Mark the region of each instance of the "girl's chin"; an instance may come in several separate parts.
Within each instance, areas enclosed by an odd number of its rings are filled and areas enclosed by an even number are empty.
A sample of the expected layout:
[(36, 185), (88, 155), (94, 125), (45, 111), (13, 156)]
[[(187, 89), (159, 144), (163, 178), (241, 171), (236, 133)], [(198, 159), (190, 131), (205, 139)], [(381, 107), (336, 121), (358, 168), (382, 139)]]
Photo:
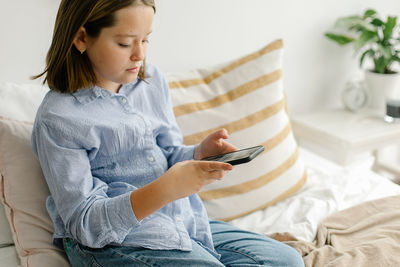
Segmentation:
[(131, 74), (122, 81), (120, 81), (124, 84), (132, 83), (133, 82), (137, 80), (138, 76), (137, 74)]

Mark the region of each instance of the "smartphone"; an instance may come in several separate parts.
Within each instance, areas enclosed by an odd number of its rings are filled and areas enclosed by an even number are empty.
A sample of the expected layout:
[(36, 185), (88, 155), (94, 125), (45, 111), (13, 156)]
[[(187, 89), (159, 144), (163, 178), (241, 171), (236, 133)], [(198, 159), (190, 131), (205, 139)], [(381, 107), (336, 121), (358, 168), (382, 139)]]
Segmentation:
[(256, 146), (243, 149), (232, 152), (226, 153), (204, 158), (201, 160), (210, 161), (215, 161), (224, 162), (228, 163), (232, 165), (236, 165), (248, 162), (255, 158), (259, 154), (264, 151), (264, 147), (260, 145), (261, 146)]

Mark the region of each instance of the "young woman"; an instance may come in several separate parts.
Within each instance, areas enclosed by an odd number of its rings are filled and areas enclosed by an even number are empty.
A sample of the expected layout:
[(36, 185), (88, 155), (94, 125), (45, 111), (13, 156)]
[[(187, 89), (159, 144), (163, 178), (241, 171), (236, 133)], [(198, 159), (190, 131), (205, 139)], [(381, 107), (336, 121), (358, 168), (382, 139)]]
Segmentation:
[(226, 223), (209, 221), (204, 206), (196, 193), (205, 185), (221, 178), (233, 168), (230, 164), (197, 160), (204, 157), (235, 150), (234, 146), (225, 141), (228, 137), (226, 130), (222, 129), (208, 136), (198, 146), (184, 146), (172, 111), (166, 78), (153, 66), (145, 64), (145, 54), (155, 12), (154, 0), (62, 0), (58, 11), (52, 43), (47, 56), (47, 68), (35, 78), (43, 76), (51, 89), (44, 99), (37, 113), (32, 135), (32, 147), (39, 159), (51, 193), (46, 202), (48, 211), (54, 223), (54, 244), (65, 250), (73, 266), (303, 266), (300, 256), (289, 247), (260, 235), (240, 230)]

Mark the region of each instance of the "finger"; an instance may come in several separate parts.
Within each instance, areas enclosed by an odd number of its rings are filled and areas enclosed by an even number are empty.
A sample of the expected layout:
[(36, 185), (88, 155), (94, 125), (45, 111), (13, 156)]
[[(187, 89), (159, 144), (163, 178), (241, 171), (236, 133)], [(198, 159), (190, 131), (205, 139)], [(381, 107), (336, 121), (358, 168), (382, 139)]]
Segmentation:
[(222, 170), (229, 171), (233, 169), (233, 166), (231, 164), (227, 163), (214, 161), (210, 161), (210, 166), (209, 164), (210, 169), (215, 170)]
[(210, 137), (214, 140), (224, 139), (228, 139), (229, 137), (227, 130), (224, 128), (221, 129), (216, 131), (212, 133)]
[(230, 143), (223, 141), (223, 149), (221, 153), (226, 153), (233, 152), (238, 150), (237, 147), (236, 147)]
[(222, 162), (214, 161), (199, 161), (201, 167), (203, 171), (211, 172), (212, 171), (216, 171), (220, 170), (229, 171), (233, 169), (233, 167), (231, 164)]
[(224, 128), (223, 128), (218, 131), (222, 132), (219, 134), (221, 134), (221, 138), (226, 139), (230, 138), (229, 137), (228, 131)]
[(214, 170), (216, 171), (212, 171), (207, 174), (210, 175), (206, 178), (213, 181), (209, 181), (212, 182), (218, 180), (220, 180), (225, 176), (226, 172), (227, 171), (219, 170)]

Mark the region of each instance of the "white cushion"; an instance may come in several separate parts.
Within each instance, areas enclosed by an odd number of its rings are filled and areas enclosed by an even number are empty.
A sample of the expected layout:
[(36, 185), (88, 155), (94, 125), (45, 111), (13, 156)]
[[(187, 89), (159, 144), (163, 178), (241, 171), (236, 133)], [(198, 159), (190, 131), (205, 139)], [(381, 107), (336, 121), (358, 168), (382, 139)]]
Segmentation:
[(0, 116), (14, 119), (24, 121), (28, 121), (33, 122), (36, 114), (36, 111), (42, 100), (47, 91), (49, 90), (47, 86), (43, 86), (38, 84), (21, 84), (9, 82), (0, 82)]
[[(43, 97), (48, 88), (40, 85), (32, 84), (20, 84), (8, 82), (0, 82), (0, 116), (4, 117), (17, 119), (20, 120), (33, 121), (37, 108), (42, 100)], [(4, 212), (4, 208), (3, 204), (0, 204), (0, 246), (8, 245), (13, 243), (13, 241), (9, 225)]]
[[(48, 88), (40, 85), (30, 84), (19, 84), (7, 82), (0, 82), (0, 116), (22, 120), (32, 121), (36, 113), (36, 110)], [(13, 244), (13, 240), (8, 221), (6, 217), (3, 204), (0, 204), (0, 247), (7, 245)]]
[(286, 108), (286, 101), (283, 89), (282, 72), (282, 63), (283, 43), (281, 39), (269, 44), (260, 50), (248, 55), (221, 65), (178, 73), (168, 73), (168, 77), (175, 114), (183, 135), (185, 144), (196, 144), (213, 131), (222, 128), (226, 128), (230, 134), (230, 141), (239, 148), (244, 148), (257, 145), (264, 145), (265, 151), (249, 163), (236, 166), (233, 171), (227, 174), (223, 180), (207, 185), (199, 194), (203, 200), (209, 215), (212, 219), (229, 220), (240, 217), (273, 204), (287, 197), (300, 189), (306, 180), (306, 173), (304, 165), (298, 155), (298, 147), (293, 135), (288, 114)]
[(19, 121), (10, 119), (0, 118), (0, 171), (3, 176), (3, 181), (1, 189), (6, 212), (10, 223), (15, 245), (23, 266), (69, 266), (64, 252), (56, 248), (52, 243), (53, 225), (47, 212), (45, 206), (46, 197), (50, 194), (48, 188), (42, 173), (40, 165), (33, 153), (30, 146), (30, 139), (32, 128), (32, 123)]
[(38, 107), (44, 95), (48, 91), (47, 87), (31, 84), (0, 83), (0, 172), (3, 178), (0, 189), (3, 203), (9, 223), (8, 228), (11, 232), (15, 244), (15, 248), (23, 266), (69, 266), (65, 253), (55, 247), (52, 243), (53, 226), (45, 207), (45, 200), (49, 193), (47, 185), (45, 181), (39, 164), (30, 147), (30, 139), (33, 121)]

